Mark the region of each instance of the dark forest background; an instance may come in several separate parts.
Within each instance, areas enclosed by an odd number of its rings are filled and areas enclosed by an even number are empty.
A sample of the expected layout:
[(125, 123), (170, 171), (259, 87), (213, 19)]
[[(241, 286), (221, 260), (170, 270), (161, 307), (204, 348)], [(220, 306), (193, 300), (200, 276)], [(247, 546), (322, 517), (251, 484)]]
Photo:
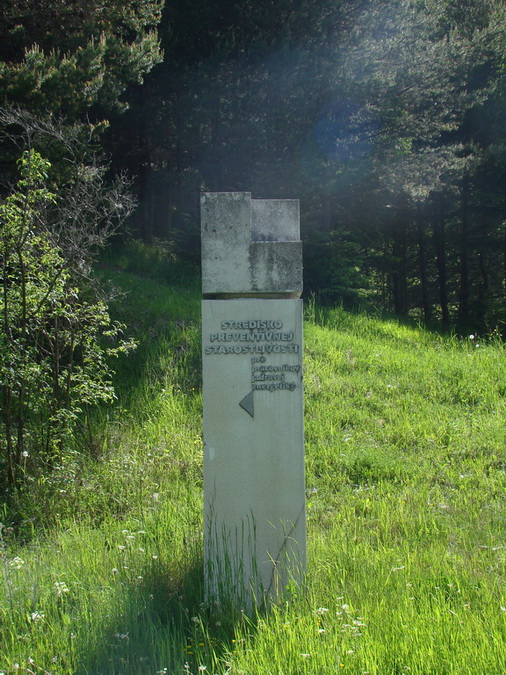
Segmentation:
[(256, 198), (300, 198), (306, 293), (315, 292), (322, 302), (341, 303), (351, 308), (367, 304), (433, 325), (483, 333), (506, 325), (506, 18), (503, 0), (168, 0), (85, 1), (81, 0), (6, 0), (0, 11), (0, 102), (3, 106), (3, 141), (0, 152), (4, 188), (15, 179), (15, 162), (22, 138), (52, 160), (53, 182), (61, 186), (68, 171), (68, 153), (47, 139), (72, 129), (86, 158), (108, 156), (103, 184), (114, 174), (129, 175), (138, 206), (116, 230), (115, 246), (129, 235), (161, 246), (191, 264), (199, 261), (199, 192), (249, 190)]

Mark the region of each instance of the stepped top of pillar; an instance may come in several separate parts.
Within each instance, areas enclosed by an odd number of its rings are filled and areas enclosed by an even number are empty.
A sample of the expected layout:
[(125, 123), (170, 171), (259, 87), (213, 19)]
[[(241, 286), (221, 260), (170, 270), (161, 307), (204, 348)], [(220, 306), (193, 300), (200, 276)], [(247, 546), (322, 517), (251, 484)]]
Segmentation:
[(299, 297), (302, 291), (302, 245), (300, 238), (299, 200), (285, 199), (252, 199), (250, 192), (216, 192), (201, 194), (202, 280), (202, 293), (208, 297)]

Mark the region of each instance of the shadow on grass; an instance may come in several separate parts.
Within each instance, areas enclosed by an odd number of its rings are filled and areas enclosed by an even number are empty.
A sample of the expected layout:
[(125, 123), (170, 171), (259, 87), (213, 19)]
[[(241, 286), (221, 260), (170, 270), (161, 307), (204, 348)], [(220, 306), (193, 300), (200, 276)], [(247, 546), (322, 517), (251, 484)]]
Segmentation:
[(213, 613), (205, 601), (203, 578), (203, 562), (200, 556), (178, 577), (159, 567), (154, 566), (138, 585), (131, 585), (125, 593), (122, 603), (103, 632), (100, 640), (90, 638), (89, 644), (83, 643), (80, 653), (76, 654), (76, 675), (106, 675), (167, 674), (184, 673), (196, 675), (203, 671), (215, 673), (225, 672), (227, 656), (233, 649), (233, 640), (238, 622), (245, 620), (239, 611), (233, 616)]

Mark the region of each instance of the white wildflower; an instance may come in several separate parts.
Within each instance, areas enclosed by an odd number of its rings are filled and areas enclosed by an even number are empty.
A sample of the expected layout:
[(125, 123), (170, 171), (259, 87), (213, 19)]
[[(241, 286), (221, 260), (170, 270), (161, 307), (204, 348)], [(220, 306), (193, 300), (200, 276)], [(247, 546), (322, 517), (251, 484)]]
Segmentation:
[(67, 586), (65, 582), (61, 581), (62, 582), (54, 582), (55, 589), (57, 594), (57, 597), (60, 598), (64, 596), (65, 594), (69, 592), (69, 588)]
[(35, 611), (30, 614), (31, 621), (36, 622), (41, 620), (45, 618), (45, 614), (37, 611)]
[(24, 564), (24, 560), (18, 556), (15, 557), (9, 561), (9, 567), (13, 568), (14, 569), (21, 569)]

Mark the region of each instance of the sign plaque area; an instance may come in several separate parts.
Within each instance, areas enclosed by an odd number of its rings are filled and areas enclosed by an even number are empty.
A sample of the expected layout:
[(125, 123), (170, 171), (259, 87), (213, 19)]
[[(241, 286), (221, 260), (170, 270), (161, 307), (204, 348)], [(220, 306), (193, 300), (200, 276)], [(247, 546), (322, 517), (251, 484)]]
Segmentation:
[(300, 581), (305, 569), (305, 509), (302, 362), (302, 253), (299, 231), (299, 200), (254, 200), (249, 193), (205, 193), (201, 196), (203, 293), (202, 322), (204, 436), (205, 573), (208, 597), (221, 601), (228, 598), (247, 606), (277, 598), (288, 583)]

